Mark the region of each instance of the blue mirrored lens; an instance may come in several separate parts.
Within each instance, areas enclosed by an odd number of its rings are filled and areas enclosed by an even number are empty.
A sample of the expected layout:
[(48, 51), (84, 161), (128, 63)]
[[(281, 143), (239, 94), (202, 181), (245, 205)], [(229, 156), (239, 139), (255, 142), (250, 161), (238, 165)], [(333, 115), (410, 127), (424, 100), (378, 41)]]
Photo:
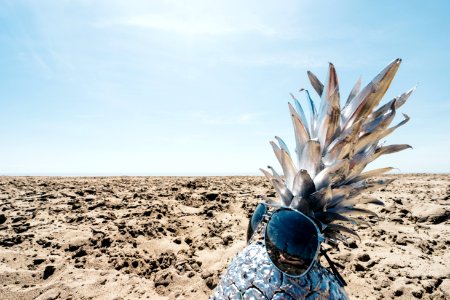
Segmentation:
[(254, 232), (266, 213), (267, 213), (267, 208), (264, 204), (260, 203), (261, 204), (258, 204), (249, 222), (247, 233), (247, 242), (249, 241)]
[(251, 222), (251, 226), (253, 231), (256, 230), (257, 227), (267, 212), (267, 206), (261, 203), (259, 204), (258, 204), (252, 216)]
[(265, 240), (267, 251), (270, 258), (277, 268), (286, 273), (293, 276), (302, 276), (314, 262), (319, 243), (317, 229), (310, 219), (298, 212), (288, 209), (280, 209), (274, 212), (266, 227)]

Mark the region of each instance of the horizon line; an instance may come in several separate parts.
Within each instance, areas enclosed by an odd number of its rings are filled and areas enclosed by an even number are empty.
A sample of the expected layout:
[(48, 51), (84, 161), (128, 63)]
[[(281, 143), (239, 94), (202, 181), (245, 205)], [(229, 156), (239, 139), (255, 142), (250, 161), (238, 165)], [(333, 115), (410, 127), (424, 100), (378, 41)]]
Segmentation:
[[(92, 173), (88, 172), (84, 173), (76, 172), (35, 172), (25, 173), (19, 172), (21, 173), (10, 173), (0, 174), (0, 177), (231, 177), (238, 176), (259, 177), (264, 175), (258, 172), (217, 172), (213, 173), (209, 172), (198, 172), (190, 173), (186, 172), (174, 173), (145, 173), (141, 172), (133, 173), (132, 172), (128, 173), (108, 172)], [(404, 172), (398, 171), (396, 172), (388, 173), (381, 175), (416, 175), (420, 174), (435, 175), (445, 175), (450, 174), (450, 172)]]

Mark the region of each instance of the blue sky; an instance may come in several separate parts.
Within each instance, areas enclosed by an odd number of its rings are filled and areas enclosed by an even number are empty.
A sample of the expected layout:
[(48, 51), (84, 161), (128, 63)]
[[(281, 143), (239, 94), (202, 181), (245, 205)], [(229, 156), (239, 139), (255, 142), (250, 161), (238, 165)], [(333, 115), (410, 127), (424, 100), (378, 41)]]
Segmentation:
[(447, 16), (450, 6), (447, 1), (150, 1), (0, 1), (0, 174), (214, 175), (233, 174), (259, 174), (258, 168), (277, 164), (268, 141), (279, 134), (293, 150), (294, 138), (287, 106), (289, 94), (303, 87), (311, 89), (305, 72), (310, 69), (322, 79), (326, 74), (328, 62), (333, 62), (340, 77), (341, 97), (345, 98), (360, 74), (365, 84), (393, 59), (400, 57), (404, 60), (386, 97), (386, 101), (418, 84), (417, 90), (401, 110), (411, 116), (411, 121), (387, 139), (387, 143), (409, 143), (415, 148), (381, 158), (370, 167), (393, 166), (404, 172), (448, 172), (450, 168), (450, 98), (448, 94), (450, 83), (450, 22)]

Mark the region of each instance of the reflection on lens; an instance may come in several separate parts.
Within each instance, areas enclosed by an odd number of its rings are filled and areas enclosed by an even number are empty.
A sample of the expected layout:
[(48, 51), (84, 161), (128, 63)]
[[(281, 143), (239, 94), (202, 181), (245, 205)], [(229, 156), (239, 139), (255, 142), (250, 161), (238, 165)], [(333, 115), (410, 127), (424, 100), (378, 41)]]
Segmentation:
[(267, 211), (267, 207), (263, 204), (259, 203), (256, 208), (249, 222), (248, 228), (247, 231), (247, 242), (248, 242), (256, 229), (258, 225), (261, 221), (264, 215)]
[(266, 246), (269, 257), (277, 268), (286, 273), (293, 276), (299, 276), (303, 275), (314, 261), (319, 244), (316, 227), (307, 217), (296, 211), (288, 209), (280, 209), (273, 214), (267, 225), (265, 237)]

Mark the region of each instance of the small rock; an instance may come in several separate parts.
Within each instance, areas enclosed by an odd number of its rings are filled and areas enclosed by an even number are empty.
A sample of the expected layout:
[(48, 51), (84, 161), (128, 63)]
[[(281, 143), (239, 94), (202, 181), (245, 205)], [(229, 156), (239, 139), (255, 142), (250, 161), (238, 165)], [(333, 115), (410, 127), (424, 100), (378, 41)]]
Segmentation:
[(370, 260), (370, 256), (366, 253), (364, 253), (360, 255), (356, 258), (360, 261), (364, 262), (368, 262)]
[(396, 244), (406, 246), (408, 244), (409, 240), (404, 236), (400, 236), (396, 239), (395, 243), (396, 241)]
[(7, 218), (6, 217), (4, 214), (0, 214), (0, 224), (1, 224), (5, 223)]
[(66, 250), (67, 251), (74, 252), (80, 248), (80, 245), (78, 245), (70, 244)]
[(76, 194), (71, 192), (66, 192), (64, 191), (60, 193), (62, 194), (62, 195), (69, 198), (74, 199), (78, 196)]
[(18, 226), (14, 226), (13, 229), (16, 233), (22, 233), (26, 231), (30, 228), (30, 224), (28, 223), (24, 223), (26, 224), (22, 224)]
[(227, 246), (228, 245), (232, 243), (233, 239), (234, 238), (230, 235), (226, 235), (228, 236), (223, 237), (223, 245)]
[(93, 188), (86, 188), (82, 190), (84, 191), (82, 192), (89, 194), (96, 194), (96, 190)]
[(34, 259), (33, 262), (34, 265), (38, 265), (43, 263), (45, 260), (46, 259)]
[(73, 259), (74, 258), (82, 257), (87, 255), (87, 253), (84, 249), (80, 249), (78, 252), (73, 255)]
[(57, 194), (53, 192), (48, 192), (50, 193), (46, 193), (41, 196), (42, 199), (55, 199), (57, 198)]
[(215, 200), (219, 195), (219, 194), (214, 192), (210, 192), (206, 194), (205, 197), (209, 200)]
[(101, 242), (101, 247), (106, 248), (111, 246), (112, 242), (110, 238), (108, 237), (109, 238), (104, 238)]
[(398, 290), (397, 288), (394, 292), (394, 296), (396, 297), (400, 297), (399, 296), (403, 295), (403, 291), (400, 287)]
[(84, 192), (81, 190), (77, 190), (76, 192), (75, 190), (75, 194), (80, 196), (84, 196)]
[(85, 197), (85, 201), (90, 202), (95, 200), (96, 198), (96, 196), (94, 195), (88, 195)]
[(40, 298), (47, 300), (54, 300), (61, 299), (60, 296), (61, 292), (56, 290), (49, 290), (43, 294), (41, 294)]
[(383, 288), (386, 288), (391, 285), (391, 282), (385, 279), (385, 281), (384, 279), (381, 283), (381, 287)]
[(205, 279), (212, 276), (213, 274), (213, 273), (209, 271), (205, 271), (201, 274), (201, 278), (204, 279)]
[(420, 283), (422, 283), (422, 285), (426, 292), (431, 294), (433, 292), (435, 285), (434, 281), (432, 280), (424, 280)]
[(418, 222), (429, 222), (433, 224), (438, 224), (444, 222), (450, 218), (450, 211), (448, 211), (444, 205), (425, 203), (417, 206), (412, 209), (412, 217)]
[(26, 217), (22, 216), (16, 216), (18, 217), (14, 217), (12, 220), (12, 223), (17, 223), (23, 221), (27, 220), (26, 219)]
[(358, 246), (356, 242), (357, 241), (352, 240), (354, 241), (352, 241), (348, 243), (348, 247), (352, 249), (358, 248)]
[(56, 269), (54, 266), (50, 265), (46, 266), (46, 267), (44, 271), (43, 278), (45, 280), (54, 274), (54, 272)]
[(360, 271), (365, 271), (365, 267), (362, 265), (358, 263), (357, 262), (354, 266), (355, 271), (362, 272)]
[(10, 247), (23, 242), (22, 237), (23, 236), (17, 235), (16, 236), (4, 238), (1, 240), (0, 241), (0, 246)]
[(160, 286), (168, 286), (173, 280), (173, 276), (171, 272), (167, 271), (164, 271), (156, 275), (154, 282), (155, 282), (155, 287)]
[(447, 279), (443, 279), (439, 286), (439, 289), (443, 292), (445, 299), (450, 299), (450, 280), (448, 277)]
[(412, 294), (415, 298), (420, 298), (418, 299), (422, 298), (423, 295), (423, 291), (420, 289), (416, 289), (411, 292)]
[(212, 290), (217, 286), (218, 282), (217, 278), (215, 276), (213, 277), (208, 277), (206, 280), (206, 284), (208, 288)]
[(177, 231), (175, 227), (172, 226), (168, 226), (167, 229), (167, 231), (172, 233), (176, 233), (176, 231)]

